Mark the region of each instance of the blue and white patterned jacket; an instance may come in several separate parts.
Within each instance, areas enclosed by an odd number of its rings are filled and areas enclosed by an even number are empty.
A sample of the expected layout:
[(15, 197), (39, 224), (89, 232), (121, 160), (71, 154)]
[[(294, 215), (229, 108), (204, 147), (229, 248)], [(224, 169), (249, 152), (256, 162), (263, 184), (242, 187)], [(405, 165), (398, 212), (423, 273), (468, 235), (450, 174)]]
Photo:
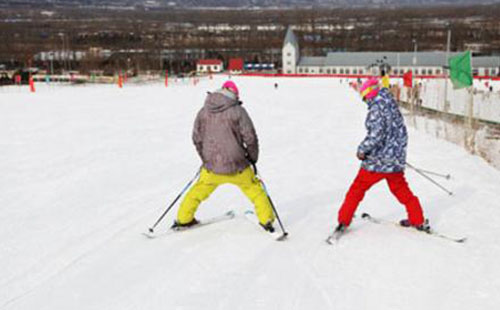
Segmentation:
[(377, 96), (367, 103), (369, 111), (365, 123), (366, 128), (368, 132), (365, 138), (358, 147), (358, 153), (364, 153), (367, 159), (363, 160), (362, 167), (367, 170), (376, 172), (389, 173), (403, 171), (406, 164), (407, 132), (402, 115), (393, 96), (389, 93), (388, 89), (382, 88)]

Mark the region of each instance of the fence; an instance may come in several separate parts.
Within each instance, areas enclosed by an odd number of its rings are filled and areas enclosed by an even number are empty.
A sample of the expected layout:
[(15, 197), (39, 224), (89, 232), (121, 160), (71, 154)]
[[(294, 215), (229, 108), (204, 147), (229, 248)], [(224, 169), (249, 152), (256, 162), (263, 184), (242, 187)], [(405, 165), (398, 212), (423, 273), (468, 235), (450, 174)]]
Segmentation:
[(475, 80), (472, 92), (468, 89), (454, 90), (450, 82), (447, 86), (444, 79), (433, 79), (431, 80), (421, 80), (417, 82), (413, 90), (403, 89), (400, 93), (400, 100), (409, 113), (408, 115), (409, 125), (433, 135), (463, 146), (471, 153), (479, 155), (495, 167), (500, 168), (500, 81)]
[[(405, 89), (401, 93), (401, 100), (407, 102), (429, 109), (454, 115), (465, 117), (471, 117), (477, 120), (500, 124), (500, 82), (487, 80), (475, 80), (473, 94), (471, 94), (469, 89), (454, 90), (450, 82), (443, 79), (429, 79), (415, 82), (416, 91), (413, 91), (413, 97)], [(469, 111), (469, 105), (472, 99), (472, 111)]]

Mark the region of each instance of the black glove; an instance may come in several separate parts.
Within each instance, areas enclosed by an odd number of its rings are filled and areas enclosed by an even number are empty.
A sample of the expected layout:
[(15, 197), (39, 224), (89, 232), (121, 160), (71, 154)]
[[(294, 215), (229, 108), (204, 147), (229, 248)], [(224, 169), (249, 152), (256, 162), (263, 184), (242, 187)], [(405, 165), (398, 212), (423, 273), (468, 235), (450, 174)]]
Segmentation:
[(258, 174), (256, 164), (256, 162), (255, 162), (251, 159), (250, 158), (247, 153), (245, 156), (247, 160), (248, 160), (252, 167), (255, 175), (257, 175)]
[(257, 175), (258, 175), (258, 173), (256, 165), (254, 162), (251, 162), (252, 167), (254, 171), (254, 174)]
[(366, 159), (366, 155), (364, 153), (360, 152), (357, 153), (357, 158), (360, 160), (364, 160)]

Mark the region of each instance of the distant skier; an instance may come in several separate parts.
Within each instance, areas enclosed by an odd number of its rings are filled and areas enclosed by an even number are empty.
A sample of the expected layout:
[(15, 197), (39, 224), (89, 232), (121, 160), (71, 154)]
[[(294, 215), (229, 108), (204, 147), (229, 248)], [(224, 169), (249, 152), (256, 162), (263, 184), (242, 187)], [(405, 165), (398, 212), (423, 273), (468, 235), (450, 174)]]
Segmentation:
[(189, 191), (180, 206), (174, 226), (191, 226), (198, 223), (194, 216), (199, 204), (208, 198), (211, 193), (220, 185), (228, 183), (239, 187), (255, 206), (256, 214), (262, 227), (269, 232), (274, 232), (273, 222), (275, 218), (272, 207), (266, 193), (251, 167), (257, 162), (259, 151), (258, 139), (251, 119), (239, 100), (239, 91), (235, 83), (231, 81), (226, 81), (219, 90), (207, 95), (203, 108), (199, 111), (195, 121), (192, 138), (203, 164), (199, 180)]
[(274, 83), (274, 88), (277, 89), (278, 89), (278, 83)]
[(389, 89), (390, 87), (390, 79), (389, 75), (384, 71), (386, 70), (381, 70), (381, 79), (382, 87)]
[(342, 233), (349, 226), (359, 204), (368, 190), (378, 182), (385, 179), (392, 193), (406, 208), (408, 218), (400, 221), (400, 225), (427, 231), (430, 227), (424, 218), (422, 209), (418, 199), (409, 188), (404, 173), (406, 162), (407, 133), (403, 118), (393, 97), (387, 88), (381, 88), (378, 79), (372, 78), (364, 82), (360, 89), (361, 96), (368, 106), (368, 113), (365, 124), (368, 132), (365, 138), (358, 147), (357, 154), (358, 159), (362, 161), (361, 168), (347, 193), (338, 214), (338, 225), (335, 231)]

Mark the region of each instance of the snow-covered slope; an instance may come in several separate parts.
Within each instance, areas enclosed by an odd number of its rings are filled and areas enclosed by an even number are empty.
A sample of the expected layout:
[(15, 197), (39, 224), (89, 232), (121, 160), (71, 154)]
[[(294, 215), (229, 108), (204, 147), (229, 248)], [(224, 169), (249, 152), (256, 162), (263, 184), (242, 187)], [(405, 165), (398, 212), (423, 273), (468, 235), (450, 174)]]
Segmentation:
[[(336, 212), (359, 166), (354, 154), (358, 143), (363, 138), (366, 107), (346, 84), (333, 79), (280, 79), (236, 77), (245, 106), (254, 121), (261, 142), (261, 155), (258, 166), (290, 236), (287, 242), (275, 242), (240, 214), (252, 206), (236, 187), (221, 187), (201, 206), (197, 217), (202, 220), (234, 208), (238, 214), (235, 219), (193, 230), (149, 240), (142, 235), (195, 173), (200, 163), (190, 139), (192, 123), (206, 92), (222, 84), (222, 78), (203, 81), (196, 86), (172, 83), (168, 89), (159, 84), (137, 86), (129, 85), (120, 90), (115, 86), (39, 87), (36, 95), (14, 88), (0, 88), (0, 309), (71, 309), (75, 310), (174, 309), (451, 309), (497, 309), (499, 300), (500, 214), (500, 173), (478, 158), (468, 154), (457, 146), (411, 130), (408, 161), (417, 167), (452, 174), (452, 181), (436, 179), (456, 193), (451, 197), (411, 170), (406, 173), (410, 185), (419, 197), (434, 229), (450, 235), (469, 237), (466, 244), (456, 244), (396, 227), (373, 225), (356, 218), (349, 233), (336, 246), (329, 246), (323, 241), (336, 223)], [(405, 216), (404, 209), (390, 194), (386, 185), (382, 183), (370, 190), (359, 209), (389, 220), (397, 220)], [(166, 230), (174, 218), (175, 210), (160, 225), (158, 231)]]

